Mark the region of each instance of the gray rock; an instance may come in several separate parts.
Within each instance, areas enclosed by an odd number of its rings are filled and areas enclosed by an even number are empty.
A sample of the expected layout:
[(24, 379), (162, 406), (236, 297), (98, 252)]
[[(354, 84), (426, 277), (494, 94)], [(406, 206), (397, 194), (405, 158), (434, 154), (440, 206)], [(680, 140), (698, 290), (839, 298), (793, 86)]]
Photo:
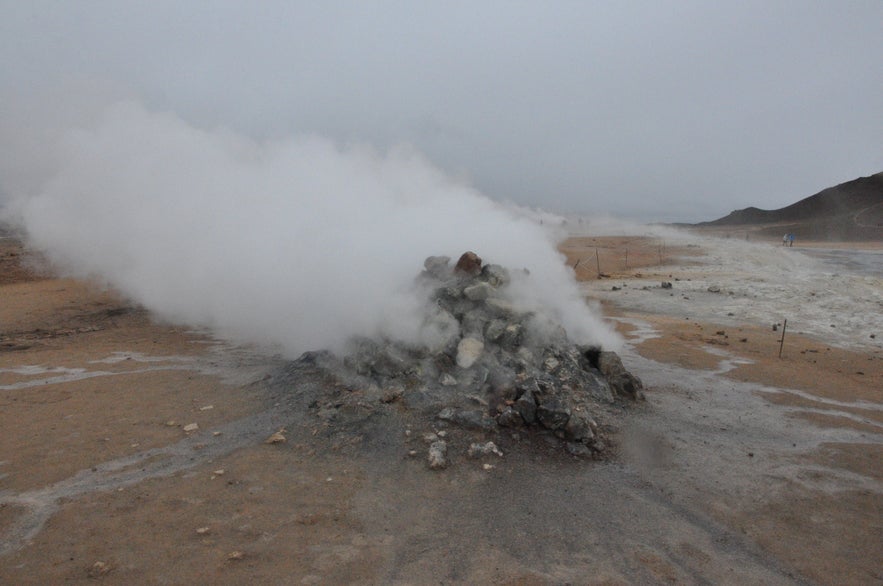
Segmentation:
[(604, 376), (609, 376), (622, 373), (626, 371), (621, 359), (615, 352), (605, 351), (601, 351), (598, 355), (598, 361), (597, 368)]
[(481, 355), (484, 349), (484, 343), (479, 339), (472, 337), (465, 337), (458, 343), (456, 362), (460, 368), (466, 369), (472, 366), (478, 359)]
[(583, 458), (590, 457), (592, 453), (589, 447), (582, 443), (576, 442), (566, 442), (565, 447), (566, 451), (571, 455)]
[(516, 307), (510, 302), (502, 299), (491, 297), (485, 301), (485, 307), (493, 313), (493, 314), (505, 319), (509, 319), (518, 314)]
[(488, 323), (484, 333), (485, 339), (490, 342), (496, 342), (501, 338), (507, 325), (505, 321), (501, 319), (494, 319), (489, 323)]
[(451, 375), (446, 373), (441, 376), (440, 383), (441, 385), (450, 387), (451, 386), (456, 386), (458, 383), (457, 379)]
[(465, 337), (472, 337), (481, 340), (487, 323), (487, 316), (482, 314), (480, 311), (473, 311), (464, 315), (462, 319), (462, 330)]
[(493, 264), (488, 264), (483, 267), (481, 273), (481, 277), (494, 288), (498, 288), (503, 287), (509, 284), (510, 280), (508, 271), (499, 265)]
[(525, 391), (516, 401), (514, 406), (520, 415), (526, 424), (534, 424), (536, 421), (536, 413), (537, 407), (533, 392)]
[(429, 256), (424, 262), (424, 268), (428, 274), (437, 279), (442, 280), (448, 277), (452, 271), (449, 265), (451, 259), (447, 256)]
[(544, 397), (538, 406), (536, 412), (536, 417), (541, 424), (548, 429), (553, 430), (557, 430), (563, 428), (567, 423), (571, 415), (571, 410), (569, 406), (556, 397)]
[(581, 377), (581, 386), (582, 390), (588, 393), (594, 398), (606, 403), (615, 403), (615, 397), (614, 392), (609, 383), (609, 379), (604, 378), (596, 372), (589, 371), (583, 373)]
[(503, 427), (520, 427), (526, 422), (518, 410), (511, 406), (509, 406), (504, 408), (502, 412), (497, 417), (497, 424)]
[(558, 359), (553, 356), (549, 356), (544, 360), (543, 365), (544, 369), (548, 372), (554, 372), (559, 367), (560, 363)]
[(450, 422), (466, 428), (485, 430), (489, 430), (493, 428), (496, 423), (491, 419), (481, 412), (470, 410), (460, 410), (449, 407), (444, 409), (437, 415), (438, 419)]
[(437, 470), (446, 468), (448, 464), (447, 459), (447, 442), (439, 440), (432, 443), (429, 448), (428, 453), (428, 462), (430, 469)]
[(505, 349), (511, 351), (521, 346), (523, 339), (523, 326), (520, 324), (508, 324), (506, 327), (501, 338), (500, 345)]
[(421, 337), (425, 343), (430, 353), (435, 354), (444, 350), (454, 343), (460, 334), (460, 323), (451, 313), (437, 306), (435, 309), (427, 313), (421, 332)]
[(581, 414), (572, 414), (564, 428), (565, 436), (569, 441), (576, 442), (589, 442), (594, 438), (594, 434), (591, 428), (588, 418)]
[(487, 283), (482, 282), (466, 287), (463, 291), (463, 295), (467, 298), (474, 301), (480, 301), (485, 300), (492, 296), (494, 291), (493, 287)]
[(608, 382), (610, 387), (617, 396), (637, 401), (644, 400), (643, 385), (640, 379), (630, 373), (627, 372), (608, 377)]

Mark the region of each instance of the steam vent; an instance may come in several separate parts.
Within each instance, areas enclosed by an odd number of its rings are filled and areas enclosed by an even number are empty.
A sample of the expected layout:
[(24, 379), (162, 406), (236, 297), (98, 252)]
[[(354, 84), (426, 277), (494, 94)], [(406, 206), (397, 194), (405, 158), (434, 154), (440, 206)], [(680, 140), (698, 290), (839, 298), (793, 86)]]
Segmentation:
[[(563, 327), (514, 306), (507, 294), (512, 274), (500, 265), (486, 264), (473, 252), (465, 252), (453, 266), (449, 257), (428, 257), (416, 282), (431, 302), (426, 327), (434, 333), (430, 343), (418, 348), (384, 340), (356, 339), (342, 358), (327, 352), (308, 352), (286, 367), (283, 380), (302, 389), (304, 380), (323, 381), (315, 384), (309, 408), (322, 431), (339, 439), (372, 437), (401, 451), (404, 456), (425, 458), (429, 468), (438, 469), (469, 458), (493, 459), (503, 456), (509, 447), (531, 445), (548, 452), (583, 458), (601, 459), (610, 451), (609, 420), (631, 403), (643, 399), (641, 380), (627, 372), (616, 353), (570, 343)], [(531, 278), (523, 271), (519, 277)]]

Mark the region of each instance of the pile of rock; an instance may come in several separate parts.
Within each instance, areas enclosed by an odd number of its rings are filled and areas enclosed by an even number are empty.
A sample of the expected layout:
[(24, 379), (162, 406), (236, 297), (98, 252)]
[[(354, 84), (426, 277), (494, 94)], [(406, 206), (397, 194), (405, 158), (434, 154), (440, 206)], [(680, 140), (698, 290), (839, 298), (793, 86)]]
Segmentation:
[[(385, 340), (362, 339), (354, 341), (343, 361), (325, 357), (325, 363), (356, 388), (370, 388), (380, 403), (397, 403), (424, 417), (465, 429), (495, 433), (505, 429), (541, 432), (557, 438), (572, 455), (597, 456), (607, 448), (596, 416), (618, 402), (643, 399), (641, 381), (626, 370), (615, 353), (571, 343), (562, 327), (539, 321), (533, 312), (520, 309), (509, 298), (510, 273), (500, 265), (484, 264), (477, 255), (468, 251), (452, 266), (449, 257), (429, 257), (417, 281), (431, 301), (426, 324), (436, 334), (431, 344), (417, 348)], [(432, 461), (438, 461), (439, 446), (434, 447)]]

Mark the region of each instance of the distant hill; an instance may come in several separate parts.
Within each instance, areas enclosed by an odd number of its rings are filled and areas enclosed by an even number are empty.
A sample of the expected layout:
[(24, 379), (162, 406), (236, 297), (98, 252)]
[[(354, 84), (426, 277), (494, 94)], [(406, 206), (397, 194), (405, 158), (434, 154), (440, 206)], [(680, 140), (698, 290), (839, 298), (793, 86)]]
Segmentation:
[(775, 210), (764, 210), (754, 207), (734, 211), (722, 218), (694, 225), (701, 228), (732, 228), (753, 226), (752, 233), (765, 237), (775, 236), (780, 238), (783, 233), (793, 233), (801, 239), (836, 241), (854, 241), (883, 240), (883, 172), (863, 177), (826, 189), (786, 207)]

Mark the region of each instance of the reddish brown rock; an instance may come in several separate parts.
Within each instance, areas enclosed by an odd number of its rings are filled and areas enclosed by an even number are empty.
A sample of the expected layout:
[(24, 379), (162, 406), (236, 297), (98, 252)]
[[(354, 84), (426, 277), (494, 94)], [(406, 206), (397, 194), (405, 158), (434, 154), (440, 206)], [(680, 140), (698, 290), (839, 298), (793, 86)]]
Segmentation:
[(467, 250), (459, 259), (455, 267), (455, 272), (472, 276), (478, 275), (481, 271), (482, 265), (482, 259), (473, 252)]

